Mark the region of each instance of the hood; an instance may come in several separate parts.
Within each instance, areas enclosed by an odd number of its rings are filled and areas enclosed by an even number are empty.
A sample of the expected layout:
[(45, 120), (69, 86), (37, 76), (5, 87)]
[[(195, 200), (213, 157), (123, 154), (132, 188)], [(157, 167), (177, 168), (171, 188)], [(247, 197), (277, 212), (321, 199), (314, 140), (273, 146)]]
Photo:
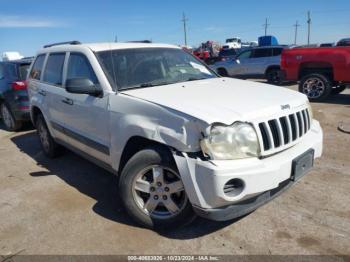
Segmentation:
[(281, 105), (289, 105), (291, 110), (306, 104), (307, 100), (306, 96), (298, 92), (281, 87), (254, 82), (228, 78), (216, 78), (161, 86), (121, 91), (125, 94), (185, 113), (210, 124), (216, 122), (220, 122), (229, 125), (236, 121), (253, 121), (253, 120), (280, 114), (282, 110)]

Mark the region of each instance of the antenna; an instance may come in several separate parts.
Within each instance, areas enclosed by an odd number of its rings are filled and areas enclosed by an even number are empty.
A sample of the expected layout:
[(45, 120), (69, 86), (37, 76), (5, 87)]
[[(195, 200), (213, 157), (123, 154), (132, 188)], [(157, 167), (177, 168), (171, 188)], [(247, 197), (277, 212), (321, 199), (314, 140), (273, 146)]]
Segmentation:
[(181, 21), (183, 22), (184, 32), (184, 36), (185, 46), (187, 46), (187, 32), (186, 23), (188, 20), (186, 17), (184, 11), (183, 14), (183, 19)]

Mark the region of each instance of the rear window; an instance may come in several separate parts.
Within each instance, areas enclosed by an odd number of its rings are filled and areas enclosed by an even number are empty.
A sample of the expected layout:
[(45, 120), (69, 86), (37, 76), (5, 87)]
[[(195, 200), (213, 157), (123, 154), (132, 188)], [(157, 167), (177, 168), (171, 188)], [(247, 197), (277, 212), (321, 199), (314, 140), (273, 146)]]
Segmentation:
[(29, 78), (40, 80), (40, 78), (42, 70), (45, 57), (45, 55), (39, 55), (36, 59), (33, 66), (29, 76)]
[(58, 86), (62, 85), (62, 80), (63, 66), (65, 57), (65, 53), (58, 53), (56, 54), (50, 54), (47, 61), (43, 77), (43, 81), (51, 84), (58, 85)]
[(21, 64), (19, 67), (19, 79), (21, 80), (25, 80), (27, 76), (29, 70), (30, 64)]

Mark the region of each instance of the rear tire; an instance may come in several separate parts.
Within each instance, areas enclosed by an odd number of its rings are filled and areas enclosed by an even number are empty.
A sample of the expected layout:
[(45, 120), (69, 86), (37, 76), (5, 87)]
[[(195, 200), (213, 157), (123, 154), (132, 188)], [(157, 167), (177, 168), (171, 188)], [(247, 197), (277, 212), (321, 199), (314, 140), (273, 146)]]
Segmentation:
[(272, 68), (267, 71), (266, 76), (267, 82), (274, 85), (281, 85), (282, 83), (281, 74), (281, 70), (277, 68)]
[(22, 122), (16, 119), (9, 106), (8, 107), (6, 103), (1, 103), (0, 108), (1, 113), (1, 117), (5, 126), (6, 130), (14, 132), (20, 130), (22, 127)]
[(41, 114), (37, 117), (36, 123), (36, 127), (39, 138), (43, 152), (50, 158), (54, 158), (62, 154), (62, 147), (56, 143), (50, 133), (44, 118)]
[(339, 85), (337, 86), (332, 88), (332, 90), (331, 94), (334, 95), (339, 94), (344, 91), (347, 87), (346, 85)]
[(138, 152), (130, 159), (122, 170), (119, 182), (119, 192), (124, 205), (129, 215), (139, 224), (147, 228), (158, 229), (184, 225), (192, 222), (195, 217), (194, 213), (183, 186), (177, 167), (171, 154), (167, 149), (160, 146), (152, 146)]
[(320, 74), (315, 73), (304, 76), (301, 80), (299, 86), (299, 91), (304, 94), (308, 97), (310, 101), (322, 101), (326, 99), (330, 94), (332, 90), (332, 81), (327, 77), (321, 74)]
[(219, 68), (217, 71), (218, 74), (223, 77), (228, 77), (229, 76), (227, 70), (223, 68)]

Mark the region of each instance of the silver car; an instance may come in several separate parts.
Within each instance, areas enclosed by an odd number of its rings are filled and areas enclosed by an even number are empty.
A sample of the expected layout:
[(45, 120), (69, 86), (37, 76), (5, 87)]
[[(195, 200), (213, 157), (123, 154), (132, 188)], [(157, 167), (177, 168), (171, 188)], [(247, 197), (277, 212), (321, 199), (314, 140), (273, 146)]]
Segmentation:
[(285, 47), (283, 46), (272, 46), (270, 47), (260, 47), (247, 50), (242, 52), (234, 59), (223, 61), (215, 63), (212, 67), (216, 72), (222, 76), (228, 76), (245, 79), (250, 78), (258, 78), (267, 79), (269, 83), (277, 84), (281, 84), (280, 71), (280, 57), (282, 52)]

